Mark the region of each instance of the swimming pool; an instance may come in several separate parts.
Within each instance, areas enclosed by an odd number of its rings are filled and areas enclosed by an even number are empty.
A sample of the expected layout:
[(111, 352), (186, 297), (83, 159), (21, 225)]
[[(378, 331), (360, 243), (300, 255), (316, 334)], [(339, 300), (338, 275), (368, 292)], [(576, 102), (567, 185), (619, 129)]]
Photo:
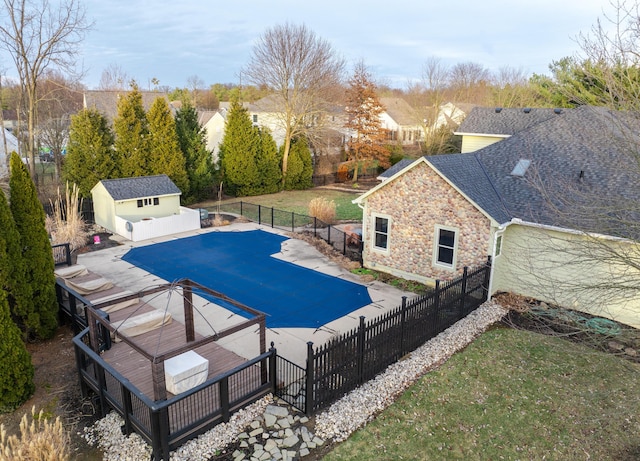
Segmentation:
[[(280, 252), (282, 243), (287, 237), (259, 230), (242, 232), (213, 232), (132, 249), (123, 256), (124, 260), (170, 282), (187, 278), (223, 294), (241, 303), (265, 313), (267, 326), (271, 328), (287, 328), (296, 327), (317, 328), (372, 302), (365, 286), (331, 276), (275, 258), (270, 255)], [(243, 313), (221, 299), (210, 300), (239, 314)]]

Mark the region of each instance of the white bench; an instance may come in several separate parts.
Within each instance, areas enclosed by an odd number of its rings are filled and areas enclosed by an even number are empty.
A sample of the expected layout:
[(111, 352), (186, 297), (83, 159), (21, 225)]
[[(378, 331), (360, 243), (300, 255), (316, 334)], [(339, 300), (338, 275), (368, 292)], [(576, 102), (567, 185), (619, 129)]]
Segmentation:
[(179, 394), (199, 385), (206, 381), (208, 374), (209, 361), (193, 351), (189, 351), (168, 359), (164, 363), (166, 389), (170, 392), (175, 395)]

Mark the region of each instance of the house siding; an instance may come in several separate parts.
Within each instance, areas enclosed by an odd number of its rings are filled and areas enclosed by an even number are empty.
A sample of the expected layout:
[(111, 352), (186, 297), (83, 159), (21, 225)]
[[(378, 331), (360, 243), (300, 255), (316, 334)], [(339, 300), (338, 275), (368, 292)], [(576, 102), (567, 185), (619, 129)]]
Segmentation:
[(620, 254), (638, 251), (635, 243), (607, 240), (602, 240), (595, 244), (592, 238), (581, 235), (522, 225), (511, 225), (505, 230), (501, 254), (495, 259), (491, 293), (511, 292), (593, 315), (608, 318), (640, 329), (640, 296), (635, 289), (617, 290), (614, 282), (620, 273), (619, 282), (629, 283), (629, 267), (622, 260), (606, 259), (609, 252), (603, 250), (605, 244)]
[(467, 135), (463, 135), (461, 149), (461, 153), (465, 153), (474, 152), (497, 142), (501, 141), (506, 138), (504, 137), (478, 136)]
[[(363, 266), (426, 282), (453, 279), (461, 273), (464, 266), (474, 266), (485, 262), (490, 249), (491, 221), (469, 202), (430, 167), (423, 162), (387, 184), (365, 199), (365, 207), (363, 219), (366, 244), (363, 255)], [(436, 225), (455, 229), (458, 233), (455, 270), (442, 269), (433, 265), (434, 239)], [(391, 228), (389, 234), (389, 247), (387, 253), (373, 249), (373, 220), (376, 215), (388, 216), (391, 221)]]

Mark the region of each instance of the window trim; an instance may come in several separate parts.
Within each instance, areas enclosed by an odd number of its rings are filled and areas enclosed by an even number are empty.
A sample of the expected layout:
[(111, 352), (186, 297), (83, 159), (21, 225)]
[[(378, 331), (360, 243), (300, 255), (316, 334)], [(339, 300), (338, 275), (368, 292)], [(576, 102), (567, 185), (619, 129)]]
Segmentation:
[[(448, 270), (455, 271), (457, 266), (457, 261), (459, 238), (459, 229), (449, 226), (439, 225), (435, 225), (433, 245), (433, 258), (432, 262), (435, 267), (442, 268)], [(440, 246), (440, 231), (448, 231), (454, 233), (452, 264), (450, 265), (446, 263), (439, 261), (438, 258)]]
[[(371, 231), (372, 238), (371, 241), (371, 248), (375, 251), (381, 253), (390, 253), (390, 237), (392, 225), (392, 220), (390, 216), (382, 214), (374, 213), (372, 214)], [(376, 221), (378, 218), (387, 220), (386, 243), (386, 247), (380, 247), (376, 245), (376, 236), (378, 231), (376, 229)]]

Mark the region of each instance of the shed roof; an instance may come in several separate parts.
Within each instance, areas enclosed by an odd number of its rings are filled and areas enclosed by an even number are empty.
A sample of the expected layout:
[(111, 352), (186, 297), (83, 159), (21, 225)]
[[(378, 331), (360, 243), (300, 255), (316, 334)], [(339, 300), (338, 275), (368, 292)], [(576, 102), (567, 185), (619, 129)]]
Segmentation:
[(115, 200), (128, 200), (146, 197), (173, 195), (180, 195), (181, 191), (167, 175), (156, 175), (154, 176), (148, 176), (128, 178), (108, 179), (100, 181), (110, 195)]

